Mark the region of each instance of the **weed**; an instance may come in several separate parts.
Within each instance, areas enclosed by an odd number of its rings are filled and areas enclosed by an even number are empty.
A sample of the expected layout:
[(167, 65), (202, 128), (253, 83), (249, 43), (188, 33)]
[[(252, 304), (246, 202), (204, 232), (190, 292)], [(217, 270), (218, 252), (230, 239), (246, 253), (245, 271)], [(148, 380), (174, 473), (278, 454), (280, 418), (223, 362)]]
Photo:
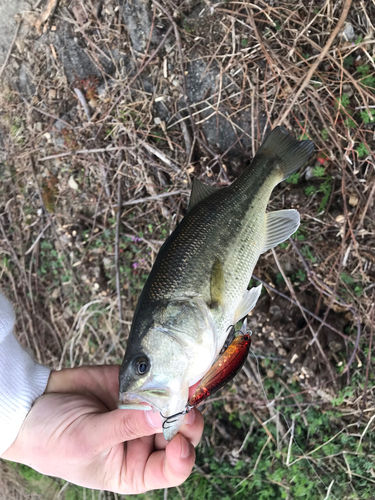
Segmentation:
[(297, 184), (299, 180), (300, 176), (300, 174), (299, 172), (295, 172), (287, 179), (286, 180), (287, 183), (292, 184)]
[(329, 133), (327, 129), (325, 128), (323, 128), (321, 132), (322, 139), (325, 141), (327, 141), (329, 136)]
[(361, 111), (360, 114), (364, 124), (366, 124), (373, 123), (375, 120), (375, 109), (369, 109), (370, 115), (367, 110), (365, 111)]
[(350, 103), (350, 98), (348, 94), (344, 93), (340, 97), (336, 99), (335, 106), (338, 110), (344, 109), (345, 110), (349, 107)]
[(357, 153), (359, 158), (363, 158), (361, 157), (368, 155), (369, 153), (365, 144), (361, 143), (356, 147), (356, 151)]

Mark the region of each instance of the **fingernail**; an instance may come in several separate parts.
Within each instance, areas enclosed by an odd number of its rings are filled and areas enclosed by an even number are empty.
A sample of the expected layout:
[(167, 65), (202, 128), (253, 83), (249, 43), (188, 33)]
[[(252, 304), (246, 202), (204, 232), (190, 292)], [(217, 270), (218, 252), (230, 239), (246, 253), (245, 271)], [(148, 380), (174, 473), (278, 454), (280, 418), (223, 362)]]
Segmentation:
[(195, 413), (195, 409), (193, 409), (185, 416), (184, 423), (188, 425), (193, 425), (194, 422), (196, 417)]
[(159, 412), (154, 412), (151, 410), (147, 411), (145, 411), (145, 417), (148, 424), (154, 429), (158, 429), (162, 427), (162, 420), (160, 415)]
[(180, 434), (181, 444), (181, 453), (180, 457), (183, 459), (186, 459), (190, 454), (190, 448), (189, 444), (185, 438), (181, 435)]

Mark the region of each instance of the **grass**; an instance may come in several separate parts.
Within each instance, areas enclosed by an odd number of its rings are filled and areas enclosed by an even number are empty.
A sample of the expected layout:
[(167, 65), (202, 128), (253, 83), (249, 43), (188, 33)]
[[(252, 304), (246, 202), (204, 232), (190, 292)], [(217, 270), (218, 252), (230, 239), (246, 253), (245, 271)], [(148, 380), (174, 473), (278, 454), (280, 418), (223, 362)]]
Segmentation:
[[(197, 5), (183, 7), (162, 1), (180, 29), (183, 61), (173, 34), (141, 76), (132, 81), (130, 72), (122, 70), (120, 59), (107, 87), (91, 76), (74, 84), (66, 80), (60, 56), (26, 38), (24, 44), (36, 93), (27, 105), (16, 88), (6, 84), (0, 94), (0, 133), (6, 147), (0, 150), (0, 278), (3, 291), (15, 302), (17, 311), (16, 335), (42, 363), (55, 367), (121, 362), (135, 306), (161, 245), (185, 213), (192, 176), (222, 188), (239, 176), (261, 142), (264, 126), (259, 117), (273, 127), (285, 111), (336, 24), (344, 2), (327, 2), (311, 10), (303, 1), (296, 5), (281, 1), (277, 6), (227, 2), (213, 6), (214, 12)], [(313, 139), (317, 151), (311, 162), (275, 189), (267, 211), (295, 208), (301, 213), (301, 225), (291, 240), (276, 247), (277, 263), (270, 252), (262, 256), (254, 273), (266, 283), (257, 307), (249, 318), (254, 353), (236, 379), (203, 407), (206, 425), (204, 437), (197, 449), (197, 468), (180, 488), (139, 495), (139, 499), (261, 498), (373, 499), (374, 359), (367, 349), (373, 332), (375, 219), (373, 162), (375, 113), (374, 104), (375, 84), (372, 31), (368, 20), (375, 18), (374, 6), (354, 0), (347, 21), (352, 23), (356, 38), (349, 42), (338, 36), (283, 124), (299, 139)], [(94, 62), (115, 47), (124, 58), (133, 60), (119, 10), (105, 7), (99, 17), (87, 3), (81, 15), (64, 3), (53, 22), (57, 25), (62, 14)], [(44, 477), (24, 466), (16, 466), (2, 476), (0, 472), (7, 498), (115, 499), (111, 493), (93, 492)], [(216, 67), (223, 72), (211, 77), (217, 83), (199, 103), (190, 103), (196, 136), (184, 101), (182, 80), (192, 59), (209, 63), (208, 73)], [(216, 125), (223, 114), (229, 118), (239, 140), (228, 150), (211, 144), (204, 146), (205, 106), (212, 111)], [(89, 123), (75, 97), (73, 86), (81, 88), (90, 104), (93, 117)], [(156, 9), (158, 30), (171, 22)], [(119, 337), (118, 294), (121, 299), (123, 335)], [(20, 63), (25, 54), (17, 45), (12, 56)], [(119, 226), (117, 221), (119, 181), (122, 204)], [(14, 66), (9, 64), (3, 75), (11, 80)], [(14, 490), (14, 473), (25, 490)], [(144, 60), (142, 55), (131, 62), (138, 69)], [(65, 119), (64, 129), (50, 116)], [(89, 12), (90, 24), (78, 23)], [(160, 117), (158, 103), (168, 118)], [(50, 90), (59, 97), (50, 101)], [(79, 153), (95, 147), (95, 153)], [(143, 147), (152, 144), (154, 153)], [(118, 266), (115, 256), (118, 242)]]

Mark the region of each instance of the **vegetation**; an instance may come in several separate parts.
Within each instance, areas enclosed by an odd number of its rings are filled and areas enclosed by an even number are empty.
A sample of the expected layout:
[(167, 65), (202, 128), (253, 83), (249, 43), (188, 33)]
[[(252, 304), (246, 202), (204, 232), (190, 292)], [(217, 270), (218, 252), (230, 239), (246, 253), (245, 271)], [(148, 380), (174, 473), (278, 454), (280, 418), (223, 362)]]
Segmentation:
[[(356, 35), (350, 40), (339, 34), (293, 106), (291, 102), (328, 39), (343, 8), (343, 2), (327, 2), (312, 8), (305, 2), (248, 3), (226, 2), (213, 5), (183, 2), (172, 11), (170, 2), (160, 2), (170, 11), (181, 35), (181, 48), (172, 34), (140, 76), (121, 68), (132, 58), (137, 71), (156, 47), (151, 44), (145, 57), (130, 51), (119, 10), (108, 0), (100, 15), (88, 1), (84, 7), (60, 1), (64, 20), (71, 25), (93, 62), (109, 52), (120, 55), (109, 84), (90, 77), (77, 84), (66, 79), (60, 58), (29, 39), (13, 48), (17, 62), (27, 55), (36, 89), (28, 107), (18, 89), (7, 83), (0, 92), (0, 167), (0, 277), (3, 290), (17, 306), (16, 334), (41, 362), (55, 368), (88, 364), (121, 362), (136, 302), (161, 246), (186, 211), (192, 176), (222, 188), (239, 175), (261, 142), (265, 126), (274, 126), (289, 108), (284, 124), (299, 139), (313, 139), (317, 152), (311, 162), (276, 188), (267, 210), (297, 208), (301, 215), (301, 226), (291, 239), (261, 257), (250, 286), (263, 282), (263, 293), (248, 323), (253, 333), (252, 354), (233, 383), (202, 406), (206, 424), (205, 434), (197, 450), (197, 465), (188, 481), (179, 488), (139, 495), (138, 499), (299, 499), (374, 499), (374, 357), (368, 346), (373, 340), (375, 277), (374, 177), (375, 79), (371, 19), (375, 18), (374, 5), (354, 0), (347, 19)], [(92, 492), (57, 479), (43, 477), (26, 467), (0, 464), (0, 478), (7, 500), (60, 498), (70, 500), (121, 498), (105, 492)], [(184, 81), (189, 77), (188, 64), (198, 60), (208, 64), (204, 70), (211, 82), (202, 102), (186, 104)], [(221, 142), (219, 119), (228, 116), (237, 136), (231, 148)], [(73, 94), (76, 84), (82, 89), (93, 116), (90, 122)], [(157, 28), (164, 32), (171, 21), (155, 7)], [(207, 137), (205, 108), (213, 115), (216, 136)], [(14, 68), (11, 64), (2, 75), (12, 82)], [(15, 474), (25, 491), (13, 489)], [(91, 22), (79, 23), (87, 14)]]

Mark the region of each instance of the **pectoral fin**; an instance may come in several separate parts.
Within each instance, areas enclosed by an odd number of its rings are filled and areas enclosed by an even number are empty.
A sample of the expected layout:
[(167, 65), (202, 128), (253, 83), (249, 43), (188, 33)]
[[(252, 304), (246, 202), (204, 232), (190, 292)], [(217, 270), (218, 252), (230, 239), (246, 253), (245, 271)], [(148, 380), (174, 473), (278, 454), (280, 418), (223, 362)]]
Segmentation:
[(225, 284), (225, 280), (223, 268), (221, 261), (216, 257), (212, 268), (211, 279), (210, 283), (211, 293), (211, 309), (223, 304), (224, 296)]
[(300, 218), (299, 213), (295, 210), (291, 209), (289, 210), (285, 210), (277, 211), (265, 214), (265, 237), (261, 253), (263, 253), (289, 238), (298, 228), (300, 223)]
[(192, 189), (188, 206), (188, 210), (190, 210), (197, 204), (211, 194), (217, 190), (217, 187), (209, 186), (203, 183), (196, 178), (193, 179)]
[(260, 286), (249, 289), (251, 290), (246, 290), (245, 294), (244, 294), (243, 298), (237, 308), (235, 313), (234, 324), (235, 324), (241, 319), (247, 316), (251, 310), (255, 307), (257, 301), (261, 293), (262, 285), (258, 285)]

